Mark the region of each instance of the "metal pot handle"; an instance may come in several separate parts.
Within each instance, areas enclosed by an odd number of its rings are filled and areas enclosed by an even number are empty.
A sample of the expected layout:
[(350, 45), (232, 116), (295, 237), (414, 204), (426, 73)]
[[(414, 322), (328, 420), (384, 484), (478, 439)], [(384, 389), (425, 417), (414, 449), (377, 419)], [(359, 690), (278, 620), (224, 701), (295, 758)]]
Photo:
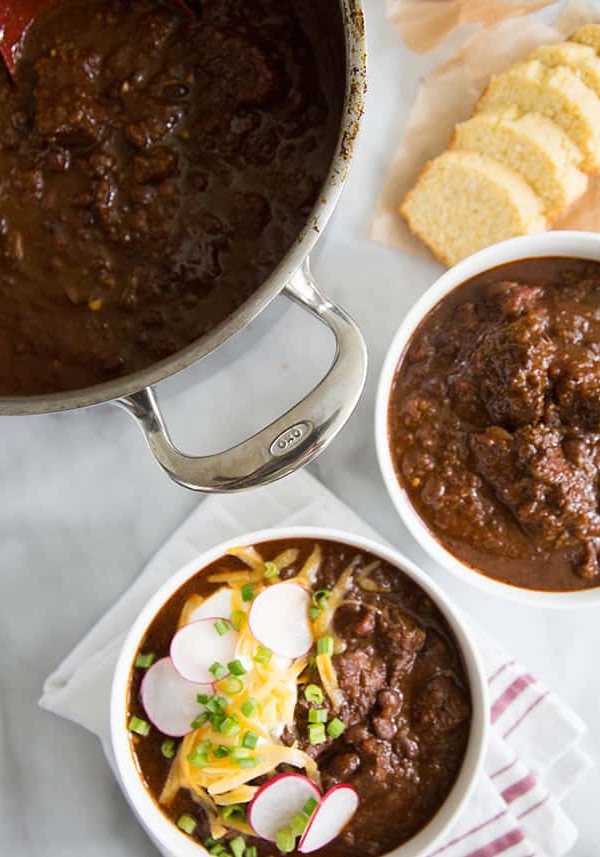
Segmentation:
[(137, 420), (157, 461), (174, 481), (189, 489), (205, 492), (237, 491), (262, 486), (285, 476), (307, 464), (327, 447), (352, 414), (364, 387), (367, 364), (366, 348), (362, 335), (353, 320), (339, 307), (328, 300), (318, 289), (312, 277), (308, 261), (293, 275), (283, 292), (330, 328), (336, 338), (336, 353), (330, 369), (317, 386), (301, 401), (272, 423), (241, 443), (220, 453), (198, 457), (185, 455), (173, 445), (166, 428), (152, 386), (115, 401)]

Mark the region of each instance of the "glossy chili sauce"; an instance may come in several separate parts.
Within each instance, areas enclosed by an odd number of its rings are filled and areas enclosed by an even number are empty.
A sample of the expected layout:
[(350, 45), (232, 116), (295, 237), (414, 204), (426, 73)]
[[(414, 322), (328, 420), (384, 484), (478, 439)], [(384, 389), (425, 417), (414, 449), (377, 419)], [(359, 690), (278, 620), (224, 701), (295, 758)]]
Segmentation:
[(395, 378), (389, 405), (389, 438), (399, 480), (431, 532), (456, 556), (481, 572), (514, 585), (541, 590), (575, 590), (600, 585), (600, 516), (598, 507), (600, 483), (600, 263), (550, 258), (506, 264), (471, 280), (442, 300), (416, 331)]
[(84, 387), (136, 371), (169, 356), (217, 326), (265, 281), (303, 228), (329, 168), (339, 129), (344, 83), (344, 40), (337, 3), (331, 2), (315, 16), (314, 3), (297, 0), (215, 0), (193, 3), (194, 17), (161, 0), (63, 0), (37, 19), (26, 36), (14, 84), (3, 67), (0, 77), (0, 395), (45, 393)]
[[(359, 808), (343, 833), (317, 852), (325, 857), (360, 857), (384, 854), (411, 837), (433, 817), (448, 795), (461, 768), (470, 730), (471, 700), (464, 664), (457, 644), (444, 617), (418, 585), (385, 561), (369, 573), (368, 591), (360, 576), (375, 558), (339, 543), (320, 542), (324, 556), (314, 589), (331, 588), (353, 558), (359, 556), (345, 599), (334, 615), (334, 630), (346, 649), (332, 658), (344, 703), (335, 713), (347, 726), (341, 737), (312, 747), (307, 740), (307, 704), (300, 692), (293, 728), (283, 733), (286, 744), (297, 740), (299, 747), (317, 759), (324, 791), (339, 782), (355, 786), (360, 798)], [(204, 578), (212, 571), (245, 567), (236, 558), (224, 557), (193, 577), (165, 605), (149, 627), (139, 651), (166, 657), (185, 601), (194, 593), (207, 596), (224, 584), (209, 584)], [(131, 735), (132, 747), (141, 775), (157, 803), (172, 763), (160, 754), (164, 737), (153, 727), (148, 736)], [(204, 843), (210, 833), (203, 810), (186, 790), (180, 791), (172, 806), (160, 808), (175, 822), (186, 812), (200, 822), (192, 837)], [(299, 560), (280, 574), (282, 579), (294, 576), (314, 547), (314, 541), (294, 540), (267, 543), (256, 546), (265, 560), (272, 559), (285, 548), (300, 547)], [(130, 716), (147, 717), (138, 695), (144, 669), (132, 669), (129, 702), (124, 729)], [(247, 836), (247, 845), (256, 845), (261, 857), (278, 854), (275, 844)], [(310, 682), (321, 684), (314, 666), (309, 675)], [(329, 717), (334, 713), (328, 700)]]

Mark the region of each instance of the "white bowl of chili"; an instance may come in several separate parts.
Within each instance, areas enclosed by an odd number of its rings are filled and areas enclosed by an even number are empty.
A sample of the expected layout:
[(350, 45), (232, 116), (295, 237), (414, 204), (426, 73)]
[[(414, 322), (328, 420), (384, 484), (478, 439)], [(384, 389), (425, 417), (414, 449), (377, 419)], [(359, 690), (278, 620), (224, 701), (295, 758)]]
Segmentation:
[[(593, 458), (586, 439), (594, 402), (600, 407), (600, 384), (583, 382), (580, 371), (588, 356), (569, 358), (566, 352), (595, 350), (595, 318), (598, 306), (595, 278), (600, 286), (600, 234), (565, 231), (518, 237), (484, 249), (445, 272), (417, 301), (400, 325), (386, 355), (379, 380), (375, 416), (376, 449), (384, 482), (399, 516), (420, 546), (446, 570), (493, 596), (499, 595), (536, 607), (592, 606), (600, 603), (600, 557), (587, 555), (598, 525), (595, 502), (590, 502), (585, 520), (575, 520), (592, 479), (578, 470), (577, 454), (587, 468), (587, 457)], [(550, 445), (559, 457), (559, 471), (550, 474)], [(470, 529), (472, 545), (459, 533)], [(503, 555), (503, 538), (513, 553)], [(468, 479), (460, 477), (461, 461)]]
[[(176, 857), (196, 857), (205, 853), (254, 857), (261, 842), (247, 822), (260, 817), (260, 829), (276, 831), (271, 851), (333, 855), (346, 847), (356, 854), (368, 844), (373, 854), (418, 857), (432, 848), (463, 808), (479, 774), (486, 746), (488, 717), (487, 683), (480, 659), (465, 624), (446, 596), (426, 575), (396, 551), (372, 541), (334, 530), (300, 527), (255, 532), (217, 546), (191, 562), (164, 584), (140, 613), (124, 643), (116, 666), (111, 697), (111, 736), (119, 780), (126, 797), (147, 833), (163, 852)], [(214, 622), (215, 639), (237, 633), (233, 658), (222, 671), (212, 663), (215, 684), (198, 686), (198, 714), (181, 740), (158, 732), (141, 699), (140, 685), (156, 664), (165, 664), (176, 629), (209, 618)], [(314, 636), (310, 653), (284, 658), (260, 642), (273, 631), (258, 619), (247, 621), (254, 599), (278, 586), (302, 588), (307, 599), (278, 600), (299, 645), (307, 627)], [(422, 748), (444, 747), (446, 789), (432, 808), (417, 784)], [(232, 608), (228, 617), (203, 617), (215, 604)], [(271, 802), (265, 797), (265, 780), (273, 785)], [(254, 813), (252, 801), (260, 795), (261, 807)], [(286, 628), (278, 615), (273, 624)]]

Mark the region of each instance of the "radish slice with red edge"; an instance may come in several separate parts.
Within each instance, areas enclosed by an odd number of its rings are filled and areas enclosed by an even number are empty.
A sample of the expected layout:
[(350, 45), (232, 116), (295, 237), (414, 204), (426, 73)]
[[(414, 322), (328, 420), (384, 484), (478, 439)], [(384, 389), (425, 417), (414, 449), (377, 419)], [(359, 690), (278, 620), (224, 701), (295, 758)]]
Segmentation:
[(261, 591), (252, 603), (248, 619), (250, 630), (257, 640), (277, 654), (285, 657), (296, 658), (306, 654), (314, 643), (308, 616), (308, 611), (310, 604), (310, 595), (303, 587), (291, 582), (283, 582), (271, 586)]
[[(209, 671), (211, 666), (216, 663), (226, 667), (227, 663), (234, 659), (239, 634), (231, 626), (228, 621), (218, 617), (210, 617), (187, 624), (177, 631), (171, 642), (170, 655), (174, 666), (181, 676), (191, 682), (202, 684), (213, 684), (216, 676)], [(215, 624), (226, 621), (227, 630), (221, 635), (216, 628)]]
[(145, 673), (140, 690), (142, 703), (149, 719), (160, 732), (171, 737), (182, 737), (192, 731), (191, 724), (200, 712), (201, 707), (196, 698), (200, 690), (197, 685), (186, 680), (175, 669), (170, 658), (166, 657), (154, 663)]
[(223, 587), (203, 601), (199, 606), (190, 613), (187, 624), (203, 619), (218, 616), (230, 617), (232, 610), (231, 598), (233, 593), (228, 587)]
[(275, 776), (259, 788), (248, 808), (248, 820), (255, 833), (262, 838), (274, 842), (278, 831), (289, 825), (294, 815), (301, 813), (304, 806), (309, 799), (320, 800), (321, 796), (319, 789), (308, 777), (298, 774), (286, 773)]
[(333, 787), (326, 793), (312, 815), (307, 827), (298, 844), (298, 852), (303, 853), (310, 853), (324, 846), (335, 838), (343, 829), (353, 816), (358, 806), (359, 800), (356, 790), (347, 784), (341, 784)]

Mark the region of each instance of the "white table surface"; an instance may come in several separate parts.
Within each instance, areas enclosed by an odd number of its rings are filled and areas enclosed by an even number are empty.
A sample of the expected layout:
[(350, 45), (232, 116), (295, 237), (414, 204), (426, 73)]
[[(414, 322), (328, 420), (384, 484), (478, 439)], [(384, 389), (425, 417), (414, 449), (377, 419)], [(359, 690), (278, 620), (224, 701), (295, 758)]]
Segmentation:
[[(105, 406), (75, 414), (1, 419), (0, 474), (0, 855), (26, 857), (139, 857), (155, 853), (125, 805), (95, 739), (81, 729), (39, 710), (36, 703), (45, 677), (123, 591), (170, 532), (198, 502), (198, 497), (170, 483), (153, 461), (134, 423), (116, 408)], [(341, 203), (314, 256), (314, 268), (324, 289), (355, 316), (367, 339), (371, 361), (367, 387), (359, 408), (342, 434), (311, 470), (370, 523), (425, 568), (508, 649), (568, 701), (590, 725), (585, 749), (600, 761), (599, 611), (535, 612), (484, 595), (452, 579), (423, 555), (398, 521), (383, 486), (376, 463), (372, 425), (376, 381), (386, 347), (408, 307), (440, 272), (436, 265), (415, 261), (367, 242), (365, 235), (375, 195), (422, 75), (452, 48), (420, 58), (406, 52), (382, 17), (383, 0), (366, 0), (370, 58), (370, 92), (367, 113), (350, 180)], [(294, 402), (320, 375), (332, 350), (326, 332), (281, 297), (246, 331), (209, 358), (158, 388), (175, 438), (188, 451), (201, 453), (240, 439)], [(600, 853), (600, 765), (568, 798), (566, 808), (581, 830), (575, 857), (597, 857)]]

